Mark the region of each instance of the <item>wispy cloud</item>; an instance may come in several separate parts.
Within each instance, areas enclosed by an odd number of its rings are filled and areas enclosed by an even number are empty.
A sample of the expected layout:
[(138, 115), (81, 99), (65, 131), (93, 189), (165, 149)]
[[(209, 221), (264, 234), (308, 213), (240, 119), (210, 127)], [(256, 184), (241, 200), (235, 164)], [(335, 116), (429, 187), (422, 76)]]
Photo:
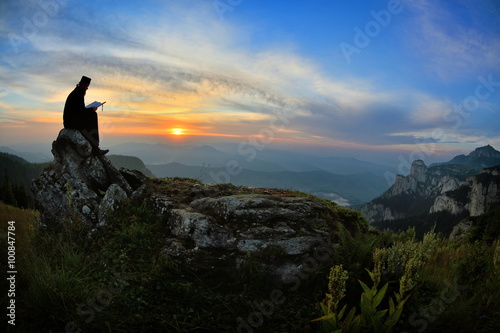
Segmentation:
[(416, 52), (423, 55), (422, 60), (431, 73), (447, 81), (468, 75), (476, 76), (482, 73), (500, 69), (500, 63), (497, 58), (500, 53), (500, 36), (498, 28), (500, 23), (498, 10), (494, 6), (494, 1), (483, 0), (479, 1), (468, 1), (444, 2), (428, 0), (404, 2), (413, 13), (412, 23), (408, 25), (407, 40), (412, 42)]

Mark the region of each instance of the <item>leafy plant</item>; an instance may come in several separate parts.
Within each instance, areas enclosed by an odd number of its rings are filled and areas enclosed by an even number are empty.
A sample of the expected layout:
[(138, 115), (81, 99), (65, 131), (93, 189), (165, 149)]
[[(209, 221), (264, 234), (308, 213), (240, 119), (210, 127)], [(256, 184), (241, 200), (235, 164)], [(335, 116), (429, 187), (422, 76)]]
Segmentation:
[(321, 321), (326, 332), (344, 333), (364, 331), (382, 333), (391, 332), (392, 329), (398, 322), (403, 310), (404, 304), (408, 298), (400, 294), (394, 294), (396, 302), (390, 296), (388, 300), (389, 309), (377, 309), (385, 298), (389, 285), (387, 282), (380, 290), (378, 287), (380, 277), (378, 275), (383, 265), (381, 261), (383, 250), (376, 252), (377, 260), (377, 264), (374, 271), (367, 270), (373, 283), (371, 288), (367, 286), (364, 282), (358, 280), (363, 290), (360, 301), (360, 307), (361, 313), (356, 315), (356, 309), (354, 306), (346, 315), (347, 304), (338, 312), (338, 304), (345, 295), (345, 282), (348, 272), (342, 269), (342, 265), (337, 265), (332, 267), (329, 279), (329, 291), (324, 302), (319, 304), (324, 315), (313, 321)]
[(375, 234), (371, 234), (359, 232), (350, 233), (343, 225), (339, 224), (339, 244), (334, 252), (336, 262), (341, 263), (352, 274), (356, 276), (361, 276), (364, 272), (364, 267), (370, 267), (372, 260), (371, 256), (374, 250), (379, 244), (382, 238)]

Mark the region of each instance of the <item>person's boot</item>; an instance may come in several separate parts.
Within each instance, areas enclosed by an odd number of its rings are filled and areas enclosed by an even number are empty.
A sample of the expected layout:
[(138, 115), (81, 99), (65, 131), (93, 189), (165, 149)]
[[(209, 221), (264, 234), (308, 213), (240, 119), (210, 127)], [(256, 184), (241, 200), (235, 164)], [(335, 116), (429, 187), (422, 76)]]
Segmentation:
[(108, 153), (110, 151), (108, 150), (103, 150), (98, 147), (93, 147), (93, 154), (97, 156), (102, 156)]

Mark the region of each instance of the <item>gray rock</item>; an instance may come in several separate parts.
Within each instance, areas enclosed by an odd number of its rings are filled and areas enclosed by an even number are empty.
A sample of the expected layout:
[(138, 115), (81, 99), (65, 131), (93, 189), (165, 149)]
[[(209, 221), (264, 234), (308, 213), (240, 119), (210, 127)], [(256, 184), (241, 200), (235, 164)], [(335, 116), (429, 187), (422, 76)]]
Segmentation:
[[(52, 145), (53, 161), (32, 184), (32, 189), (40, 215), (40, 223), (50, 228), (78, 221), (91, 228), (100, 225), (104, 225), (106, 221), (100, 221), (105, 215), (104, 211), (115, 209), (118, 201), (125, 199), (132, 193), (133, 189), (121, 173), (114, 167), (106, 156), (93, 156), (92, 147), (79, 131), (70, 129), (62, 129)], [(133, 184), (137, 186), (142, 178), (134, 172), (137, 182)], [(105, 193), (104, 199), (101, 193)]]
[(446, 196), (446, 194), (444, 194), (437, 197), (436, 198), (433, 205), (430, 209), (429, 213), (434, 213), (442, 211), (447, 211), (453, 214), (457, 214), (461, 213), (464, 209), (464, 207), (458, 202), (453, 198)]
[(480, 176), (487, 176), (484, 178), (489, 178), (493, 181), (483, 181), (478, 177), (470, 178), (466, 181), (470, 189), (468, 197), (471, 200), (465, 204), (465, 208), (470, 211), (470, 216), (478, 216), (484, 213), (487, 206), (498, 201), (500, 194), (500, 178), (498, 175), (498, 169), (488, 170), (483, 170)]
[(464, 220), (466, 221), (462, 221), (456, 225), (454, 227), (449, 237), (451, 239), (458, 239), (462, 238), (467, 235), (469, 231), (473, 224), (473, 222), (468, 220)]
[[(305, 197), (292, 197), (255, 194), (246, 194), (217, 197), (207, 197), (195, 199), (188, 203), (177, 204), (172, 196), (155, 194), (148, 200), (157, 213), (168, 218), (166, 227), (175, 238), (167, 241), (164, 251), (180, 262), (187, 263), (194, 269), (205, 269), (214, 265), (234, 271), (245, 261), (248, 255), (258, 258), (261, 268), (280, 281), (292, 278), (291, 275), (300, 271), (305, 257), (312, 256), (318, 248), (331, 249), (332, 232), (336, 229), (336, 225), (323, 216), (328, 216), (329, 208), (319, 201)], [(321, 229), (320, 225), (329, 226), (329, 231)]]
[(154, 213), (158, 215), (169, 215), (171, 211), (174, 207), (174, 199), (169, 196), (158, 194), (152, 194), (149, 199), (149, 203)]
[(172, 211), (172, 216), (170, 220), (171, 233), (185, 240), (191, 240), (196, 248), (226, 248), (230, 246), (229, 239), (229, 232), (221, 226), (214, 222), (212, 218), (203, 214), (180, 209), (176, 209)]
[(107, 221), (108, 215), (118, 209), (121, 201), (127, 199), (127, 193), (117, 184), (111, 184), (107, 190), (104, 197), (101, 201), (99, 205), (99, 221), (98, 226), (107, 226)]
[(127, 194), (128, 195), (132, 194), (133, 190), (132, 188), (127, 181), (123, 176), (118, 169), (116, 169), (109, 159), (105, 156), (99, 156), (99, 158), (103, 165), (109, 178), (109, 184), (114, 183), (120, 186)]
[(62, 129), (59, 134), (57, 140), (53, 142), (53, 147), (52, 152), (56, 161), (62, 163), (65, 158), (70, 157), (78, 157), (73, 153), (75, 153), (80, 157), (84, 159), (90, 157), (92, 154), (92, 146), (79, 131), (70, 129)]
[(120, 172), (127, 182), (132, 188), (135, 191), (145, 183), (147, 178), (143, 173), (137, 170), (133, 170), (125, 168), (120, 168)]

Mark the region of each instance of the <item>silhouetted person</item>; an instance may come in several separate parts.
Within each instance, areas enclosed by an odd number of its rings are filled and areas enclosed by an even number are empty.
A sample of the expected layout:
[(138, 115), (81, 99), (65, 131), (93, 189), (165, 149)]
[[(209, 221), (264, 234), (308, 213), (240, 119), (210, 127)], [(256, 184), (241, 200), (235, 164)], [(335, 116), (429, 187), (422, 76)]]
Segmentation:
[(91, 81), (91, 79), (83, 75), (80, 81), (72, 92), (68, 96), (65, 104), (63, 116), (64, 128), (76, 129), (80, 131), (84, 137), (88, 140), (91, 145), (95, 155), (103, 155), (110, 151), (108, 150), (101, 150), (99, 147), (99, 139), (97, 107), (87, 108), (85, 106), (84, 97)]

